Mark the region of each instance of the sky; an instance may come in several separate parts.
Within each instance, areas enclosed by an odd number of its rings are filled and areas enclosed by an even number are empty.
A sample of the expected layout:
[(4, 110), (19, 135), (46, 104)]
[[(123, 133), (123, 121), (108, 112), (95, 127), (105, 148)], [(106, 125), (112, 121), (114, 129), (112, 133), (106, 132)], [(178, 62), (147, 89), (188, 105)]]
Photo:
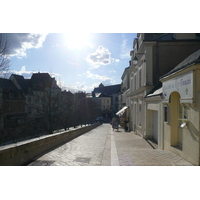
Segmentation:
[(7, 75), (8, 79), (11, 73), (24, 76), (24, 78), (30, 78), (32, 74), (38, 72), (42, 73), (47, 72), (53, 77), (55, 77), (59, 86), (64, 89), (72, 91), (81, 91), (90, 92), (102, 82), (105, 86), (110, 85), (121, 84), (121, 77), (125, 68), (129, 66), (130, 52), (133, 48), (133, 41), (136, 36), (136, 33), (103, 33), (70, 32), (66, 33), (54, 33), (44, 34), (36, 33), (38, 34), (26, 33), (11, 33), (7, 34), (9, 46), (9, 54), (11, 57), (11, 64), (9, 73)]

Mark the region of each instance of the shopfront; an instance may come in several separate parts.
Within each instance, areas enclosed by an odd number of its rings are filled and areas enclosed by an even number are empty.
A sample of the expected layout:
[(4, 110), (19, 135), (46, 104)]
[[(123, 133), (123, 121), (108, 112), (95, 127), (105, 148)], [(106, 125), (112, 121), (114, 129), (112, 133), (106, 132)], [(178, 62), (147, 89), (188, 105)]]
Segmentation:
[[(200, 64), (197, 62), (191, 62), (191, 58), (194, 61), (198, 61), (200, 54), (200, 49), (196, 54), (192, 56), (187, 58), (183, 63), (175, 68), (176, 70), (173, 71), (160, 79), (163, 85), (163, 102), (162, 100), (163, 108), (163, 144), (165, 150), (170, 150), (178, 154), (182, 157), (195, 165), (199, 165), (199, 161), (200, 143), (199, 139), (200, 125), (199, 121), (200, 95)], [(190, 61), (190, 64), (187, 63)]]

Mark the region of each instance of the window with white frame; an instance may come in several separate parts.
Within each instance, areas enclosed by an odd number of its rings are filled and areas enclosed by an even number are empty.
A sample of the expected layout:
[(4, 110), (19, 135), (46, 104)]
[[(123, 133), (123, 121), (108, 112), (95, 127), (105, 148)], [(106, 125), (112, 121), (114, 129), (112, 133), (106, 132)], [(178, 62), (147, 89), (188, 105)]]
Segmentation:
[(138, 125), (141, 126), (142, 120), (142, 105), (140, 102), (138, 105)]
[(130, 83), (130, 87), (132, 93), (134, 91), (133, 80), (133, 76), (131, 76)]
[(136, 83), (137, 85), (136, 77), (136, 73), (134, 76), (134, 92), (136, 89)]
[(139, 71), (139, 87), (143, 86), (142, 85), (142, 77), (141, 68)]

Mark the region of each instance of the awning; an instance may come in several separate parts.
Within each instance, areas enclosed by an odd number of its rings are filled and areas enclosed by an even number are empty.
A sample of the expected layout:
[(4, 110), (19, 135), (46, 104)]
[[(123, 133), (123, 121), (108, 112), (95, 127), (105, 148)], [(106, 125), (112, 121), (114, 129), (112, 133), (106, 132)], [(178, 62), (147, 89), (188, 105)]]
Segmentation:
[(120, 116), (124, 114), (125, 110), (129, 107), (126, 106), (124, 107), (115, 114), (119, 116)]

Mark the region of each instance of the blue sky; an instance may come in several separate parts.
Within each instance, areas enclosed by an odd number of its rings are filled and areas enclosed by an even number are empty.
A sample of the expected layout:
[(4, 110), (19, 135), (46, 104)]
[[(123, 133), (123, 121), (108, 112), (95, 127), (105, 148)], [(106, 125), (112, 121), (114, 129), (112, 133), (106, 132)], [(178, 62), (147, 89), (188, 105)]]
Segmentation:
[(47, 72), (56, 78), (57, 82), (60, 86), (72, 91), (78, 90), (90, 92), (101, 83), (105, 85), (121, 84), (121, 77), (125, 68), (129, 66), (130, 52), (132, 50), (133, 40), (137, 35), (134, 33), (84, 33), (71, 32), (69, 33), (32, 34), (30, 33), (12, 33), (8, 34), (9, 46), (9, 52), (12, 59), (12, 63), (8, 77), (12, 73), (18, 74), (23, 76), (26, 78), (31, 78), (32, 73), (41, 72)]

